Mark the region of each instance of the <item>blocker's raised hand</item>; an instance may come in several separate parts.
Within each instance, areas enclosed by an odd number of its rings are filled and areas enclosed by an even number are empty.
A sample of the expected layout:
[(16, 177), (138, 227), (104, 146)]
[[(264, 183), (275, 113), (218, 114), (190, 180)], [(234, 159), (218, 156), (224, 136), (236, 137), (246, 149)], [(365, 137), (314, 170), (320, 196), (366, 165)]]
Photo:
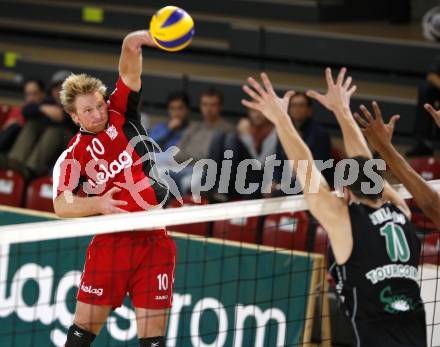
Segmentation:
[(249, 77), (247, 80), (250, 86), (246, 85), (243, 86), (243, 90), (252, 99), (251, 101), (243, 99), (241, 101), (244, 106), (261, 112), (269, 120), (274, 123), (281, 120), (289, 118), (287, 112), (290, 99), (295, 93), (294, 91), (289, 91), (285, 93), (283, 97), (279, 97), (274, 90), (271, 82), (266, 73), (261, 73), (261, 78), (263, 86), (253, 78)]
[(391, 141), (396, 123), (400, 116), (396, 115), (392, 116), (389, 123), (384, 123), (381, 111), (377, 102), (373, 102), (372, 104), (375, 116), (373, 117), (369, 110), (363, 105), (359, 106), (364, 116), (363, 118), (357, 113), (354, 114), (355, 119), (356, 119), (363, 131), (368, 141), (373, 148), (379, 152), (386, 146), (391, 144)]
[(439, 128), (440, 128), (440, 110), (435, 110), (433, 106), (432, 105), (427, 103), (427, 104), (424, 105), (425, 110), (428, 111), (433, 118)]
[(327, 86), (327, 93), (324, 95), (312, 90), (307, 91), (306, 95), (316, 100), (329, 110), (335, 113), (343, 108), (349, 108), (351, 96), (353, 95), (357, 88), (355, 85), (352, 85), (352, 79), (350, 76), (346, 78), (347, 68), (342, 68), (339, 73), (336, 82), (334, 82), (331, 69), (327, 68), (325, 71), (325, 74)]

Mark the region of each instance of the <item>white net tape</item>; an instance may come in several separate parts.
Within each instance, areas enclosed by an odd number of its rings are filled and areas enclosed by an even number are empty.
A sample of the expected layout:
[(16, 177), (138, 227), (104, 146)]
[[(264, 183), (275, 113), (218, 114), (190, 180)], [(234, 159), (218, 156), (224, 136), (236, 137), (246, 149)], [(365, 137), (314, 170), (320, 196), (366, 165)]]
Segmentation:
[[(307, 210), (307, 205), (302, 195), (287, 197), (253, 200), (198, 206), (187, 206), (175, 209), (164, 209), (107, 216), (102, 216), (36, 223), (0, 227), (0, 243), (14, 243), (38, 241), (71, 237), (77, 237), (140, 229), (155, 229), (169, 226), (230, 219), (297, 211)], [(402, 198), (407, 199), (411, 197), (408, 191), (401, 185), (394, 186)], [(435, 180), (428, 182), (434, 190), (440, 190), (440, 180)], [(36, 228), (42, 231), (37, 233)]]

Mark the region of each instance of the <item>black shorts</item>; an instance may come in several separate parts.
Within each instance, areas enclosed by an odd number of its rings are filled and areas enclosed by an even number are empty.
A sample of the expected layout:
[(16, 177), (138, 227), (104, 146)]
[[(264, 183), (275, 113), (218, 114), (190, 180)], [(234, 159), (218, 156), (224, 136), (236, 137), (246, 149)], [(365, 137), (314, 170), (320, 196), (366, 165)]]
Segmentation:
[(366, 320), (358, 319), (353, 326), (356, 337), (355, 347), (427, 347), (427, 342), (425, 312), (423, 307), (414, 311), (392, 315), (390, 315), (386, 318), (382, 319)]

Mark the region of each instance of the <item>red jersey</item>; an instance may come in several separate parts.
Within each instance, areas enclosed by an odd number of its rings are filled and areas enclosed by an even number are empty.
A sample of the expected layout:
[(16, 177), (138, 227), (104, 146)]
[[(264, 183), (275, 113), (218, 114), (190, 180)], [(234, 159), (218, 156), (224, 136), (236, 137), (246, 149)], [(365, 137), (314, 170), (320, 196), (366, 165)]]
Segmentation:
[(140, 92), (133, 92), (119, 77), (115, 89), (107, 102), (108, 106), (108, 125), (104, 131), (97, 133), (91, 133), (81, 129), (72, 139), (67, 148), (61, 155), (55, 165), (53, 174), (54, 190), (54, 199), (64, 191), (69, 191), (75, 194), (90, 196), (102, 195), (115, 186), (122, 190), (114, 195), (114, 199), (126, 201), (127, 206), (117, 206), (128, 211), (142, 211), (164, 202), (168, 194), (168, 189), (158, 181), (157, 171), (154, 162), (154, 145), (148, 138), (146, 133), (141, 124), (139, 110)]
[[(119, 79), (115, 89), (108, 101), (108, 123), (104, 132), (92, 133), (82, 130), (74, 137), (55, 165), (53, 177), (54, 185), (54, 198), (65, 191), (83, 195), (102, 195), (115, 186), (122, 190), (113, 197), (127, 202), (127, 206), (117, 206), (128, 211), (143, 211), (164, 201), (169, 191), (155, 179), (156, 175), (154, 163), (154, 147), (140, 123), (138, 108), (140, 93), (132, 91)], [(88, 248), (83, 272), (77, 295), (78, 301), (96, 305), (109, 305), (114, 308), (120, 306), (128, 292), (135, 307), (150, 309), (167, 309), (171, 307), (175, 264), (175, 245), (164, 229), (147, 231), (141, 230), (98, 235), (94, 237)]]

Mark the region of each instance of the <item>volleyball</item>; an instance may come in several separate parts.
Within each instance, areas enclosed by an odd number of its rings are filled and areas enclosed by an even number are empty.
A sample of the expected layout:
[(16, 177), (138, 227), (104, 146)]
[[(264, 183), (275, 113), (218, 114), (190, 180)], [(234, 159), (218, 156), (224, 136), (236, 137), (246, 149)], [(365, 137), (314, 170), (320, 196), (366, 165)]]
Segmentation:
[(437, 6), (428, 11), (424, 16), (422, 21), (423, 29), (423, 33), (425, 38), (431, 41), (440, 41), (440, 6)]
[(191, 16), (184, 10), (175, 6), (166, 6), (155, 13), (152, 18), (150, 24), (150, 31), (153, 41), (162, 49), (168, 51), (178, 51), (183, 49), (190, 44), (194, 33), (194, 22)]

